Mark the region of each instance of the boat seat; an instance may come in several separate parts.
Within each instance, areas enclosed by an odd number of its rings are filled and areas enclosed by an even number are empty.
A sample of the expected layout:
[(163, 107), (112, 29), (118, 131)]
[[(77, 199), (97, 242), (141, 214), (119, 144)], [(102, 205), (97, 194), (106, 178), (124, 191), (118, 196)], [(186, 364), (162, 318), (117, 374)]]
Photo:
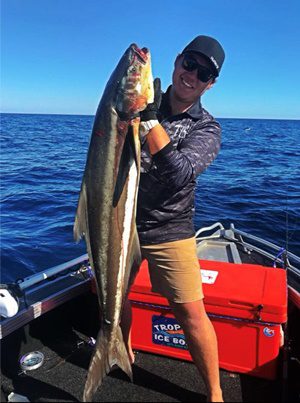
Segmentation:
[(197, 244), (197, 255), (199, 259), (205, 260), (209, 260), (241, 264), (242, 262), (237, 248), (235, 244), (231, 242), (211, 239), (206, 239), (208, 240), (203, 240)]

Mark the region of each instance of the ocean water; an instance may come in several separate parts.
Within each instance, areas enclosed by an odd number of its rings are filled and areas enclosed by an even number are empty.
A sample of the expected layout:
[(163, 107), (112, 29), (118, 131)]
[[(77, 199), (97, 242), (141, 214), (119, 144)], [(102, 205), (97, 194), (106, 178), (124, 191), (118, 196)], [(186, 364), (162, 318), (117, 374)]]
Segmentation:
[[(74, 242), (72, 229), (94, 116), (9, 114), (1, 114), (1, 283), (11, 282), (69, 260), (86, 253), (84, 240), (78, 244)], [(199, 178), (197, 187), (195, 224), (196, 228), (207, 226), (219, 221), (225, 226), (234, 223), (237, 228), (261, 237), (300, 255), (300, 150), (299, 146), (300, 134), (300, 121), (236, 119), (219, 119), (223, 129), (222, 136), (222, 149), (216, 160)]]

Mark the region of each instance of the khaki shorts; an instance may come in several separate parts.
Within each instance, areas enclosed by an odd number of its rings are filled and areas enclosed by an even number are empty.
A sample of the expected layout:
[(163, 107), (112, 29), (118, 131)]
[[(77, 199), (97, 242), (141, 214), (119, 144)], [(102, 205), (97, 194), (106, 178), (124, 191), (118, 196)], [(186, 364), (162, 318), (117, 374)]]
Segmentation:
[(159, 293), (171, 301), (177, 303), (183, 303), (195, 301), (203, 299), (202, 282), (199, 263), (196, 252), (196, 244), (195, 237), (187, 239), (154, 245), (141, 246), (142, 257), (148, 260), (149, 270), (153, 292)]

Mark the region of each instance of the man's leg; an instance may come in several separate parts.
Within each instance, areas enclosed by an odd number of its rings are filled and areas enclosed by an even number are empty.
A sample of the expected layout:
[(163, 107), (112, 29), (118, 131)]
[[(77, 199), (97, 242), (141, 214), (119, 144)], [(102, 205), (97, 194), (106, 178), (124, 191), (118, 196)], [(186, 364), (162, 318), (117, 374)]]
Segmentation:
[(188, 345), (189, 351), (196, 366), (203, 378), (207, 388), (207, 400), (211, 402), (223, 402), (222, 393), (220, 385), (218, 354), (216, 334), (212, 325), (207, 315), (204, 307), (203, 300), (199, 300), (194, 302), (182, 303), (176, 303), (169, 301), (169, 303), (173, 310), (176, 318), (183, 329), (186, 341)]

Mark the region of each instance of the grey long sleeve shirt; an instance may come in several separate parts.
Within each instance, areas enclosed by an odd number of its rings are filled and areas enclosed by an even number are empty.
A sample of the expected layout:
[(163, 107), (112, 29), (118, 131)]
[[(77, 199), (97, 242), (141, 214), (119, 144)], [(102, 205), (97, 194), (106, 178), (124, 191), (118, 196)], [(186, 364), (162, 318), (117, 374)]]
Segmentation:
[(200, 99), (186, 112), (178, 115), (171, 115), (168, 100), (168, 91), (163, 96), (161, 105), (159, 120), (171, 139), (170, 143), (152, 157), (145, 142), (142, 146), (141, 175), (138, 199), (137, 224), (141, 245), (163, 243), (192, 237), (195, 232), (193, 220), (195, 208), (194, 204), (196, 181), (197, 176), (203, 172), (212, 162), (219, 152), (221, 140), (221, 129), (219, 123), (201, 106)]

